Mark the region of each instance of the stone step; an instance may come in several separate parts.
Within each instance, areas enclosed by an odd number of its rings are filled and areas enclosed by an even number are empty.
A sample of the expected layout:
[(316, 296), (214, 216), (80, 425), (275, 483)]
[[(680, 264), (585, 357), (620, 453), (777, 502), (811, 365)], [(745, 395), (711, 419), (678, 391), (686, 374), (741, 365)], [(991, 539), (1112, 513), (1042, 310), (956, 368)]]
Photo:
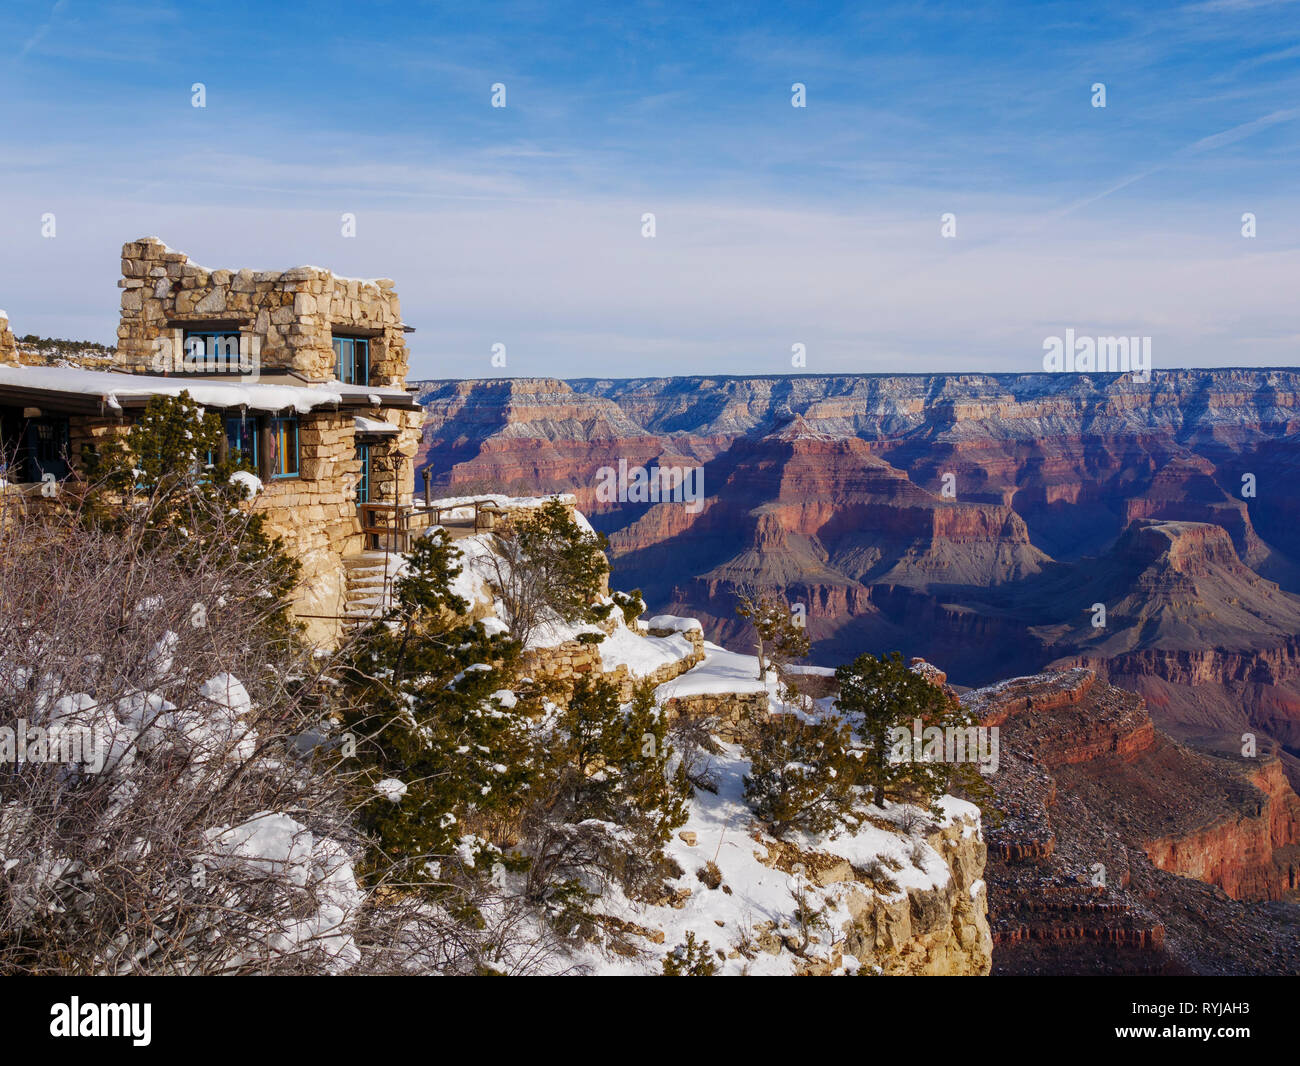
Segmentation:
[(399, 563), (400, 559), (391, 553), (387, 556), (382, 552), (370, 552), (344, 557), (343, 562), (346, 569), (365, 568), (382, 568), (386, 565)]

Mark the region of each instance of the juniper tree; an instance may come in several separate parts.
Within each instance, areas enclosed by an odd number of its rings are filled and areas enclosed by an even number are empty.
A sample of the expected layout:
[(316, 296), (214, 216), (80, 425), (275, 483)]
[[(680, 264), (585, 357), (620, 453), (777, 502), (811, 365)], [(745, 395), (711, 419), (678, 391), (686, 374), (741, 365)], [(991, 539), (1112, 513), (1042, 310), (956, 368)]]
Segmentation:
[(376, 790), (363, 809), (362, 823), (376, 844), (366, 870), (386, 869), (392, 863), (405, 865), (409, 885), (434, 889), (446, 883), (447, 866), (471, 869), (492, 850), (495, 831), (516, 812), (535, 779), (537, 760), (529, 729), (528, 705), (511, 692), (519, 650), (517, 642), (490, 632), (464, 615), (468, 604), (452, 590), (460, 555), (441, 529), (416, 542), (403, 576), (396, 582), (393, 609), (358, 641), (345, 674), (347, 706), (341, 715), (361, 766), (363, 783), (372, 789), (393, 778), (405, 789), (401, 794)]
[(561, 909), (579, 907), (590, 897), (595, 880), (615, 881), (633, 899), (653, 893), (669, 869), (662, 848), (686, 818), (690, 786), (680, 765), (670, 774), (672, 756), (667, 727), (648, 686), (639, 687), (626, 709), (620, 703), (618, 687), (606, 679), (580, 680), (569, 698), (554, 710), (543, 742), (548, 753), (543, 786), (539, 788), (525, 826), (525, 843), (531, 862), (528, 893), (535, 899)]
[(770, 824), (773, 833), (779, 836), (793, 830), (822, 833), (844, 820), (852, 808), (859, 765), (852, 748), (849, 726), (832, 716), (808, 723), (794, 714), (770, 714), (763, 710), (751, 716), (744, 748), (752, 767), (744, 779), (744, 795), (757, 816)]
[(497, 550), (490, 560), (494, 568), (493, 583), (504, 606), (512, 635), (524, 645), (539, 626), (549, 623), (595, 622), (607, 617), (613, 604), (598, 605), (610, 567), (604, 553), (609, 544), (606, 538), (581, 527), (570, 509), (558, 499), (551, 499), (531, 512), (514, 514), (494, 538)]
[(865, 653), (835, 671), (840, 690), (836, 706), (847, 715), (863, 745), (861, 782), (872, 790), (875, 804), (881, 804), (888, 794), (905, 792), (929, 802), (944, 793), (954, 776), (969, 778), (974, 764), (959, 765), (939, 760), (915, 759), (910, 744), (902, 759), (895, 758), (892, 731), (897, 728), (912, 734), (916, 721), (924, 729), (929, 727), (966, 729), (976, 724), (973, 714), (941, 688), (906, 666), (899, 651), (881, 659)]
[(694, 932), (688, 930), (685, 940), (665, 955), (662, 964), (662, 976), (714, 976), (717, 969), (713, 948), (708, 940), (697, 942)]

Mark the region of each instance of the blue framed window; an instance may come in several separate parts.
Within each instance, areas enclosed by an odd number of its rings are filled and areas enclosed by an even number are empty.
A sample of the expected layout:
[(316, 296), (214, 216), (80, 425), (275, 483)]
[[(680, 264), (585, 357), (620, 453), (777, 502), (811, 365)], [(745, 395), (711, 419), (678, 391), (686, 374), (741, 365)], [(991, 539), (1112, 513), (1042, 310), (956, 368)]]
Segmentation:
[(240, 334), (238, 330), (185, 330), (183, 342), (183, 365), (187, 371), (217, 373), (240, 373), (242, 369), (240, 359)]
[(360, 463), (360, 472), (357, 484), (357, 504), (366, 503), (370, 501), (369, 487), (370, 483), (370, 445), (365, 443), (357, 443), (356, 448), (356, 456)]
[(272, 452), (269, 458), (272, 478), (296, 477), (299, 473), (299, 462), (298, 419), (294, 417), (272, 418), (270, 437)]
[(229, 459), (239, 467), (255, 472), (258, 470), (258, 445), (257, 422), (255, 418), (234, 416), (225, 418), (225, 433)]
[(348, 384), (369, 385), (369, 340), (365, 338), (357, 338), (334, 336), (333, 343), (336, 361), (336, 376), (340, 382)]

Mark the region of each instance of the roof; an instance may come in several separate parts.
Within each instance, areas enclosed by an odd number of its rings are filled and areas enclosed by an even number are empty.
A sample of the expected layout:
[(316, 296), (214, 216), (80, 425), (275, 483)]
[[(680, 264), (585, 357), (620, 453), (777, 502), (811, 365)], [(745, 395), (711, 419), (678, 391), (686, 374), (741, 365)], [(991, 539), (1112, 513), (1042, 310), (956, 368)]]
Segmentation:
[(318, 385), (294, 385), (247, 383), (234, 376), (228, 381), (180, 376), (167, 377), (65, 367), (0, 366), (0, 399), (11, 398), (88, 411), (143, 406), (152, 395), (177, 395), (186, 391), (200, 405), (219, 408), (238, 407), (267, 412), (293, 410), (301, 414), (322, 406), (415, 406), (412, 396), (403, 388), (344, 385), (336, 382)]

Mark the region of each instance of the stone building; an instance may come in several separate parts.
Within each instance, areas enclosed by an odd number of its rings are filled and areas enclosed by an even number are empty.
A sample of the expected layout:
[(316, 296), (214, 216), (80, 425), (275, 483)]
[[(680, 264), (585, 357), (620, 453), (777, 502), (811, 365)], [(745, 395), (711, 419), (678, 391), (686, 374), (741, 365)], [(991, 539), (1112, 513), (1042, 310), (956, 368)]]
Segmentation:
[(408, 356), (398, 298), (392, 281), (343, 278), (311, 265), (278, 272), (209, 270), (151, 237), (123, 245), (118, 353), (111, 371), (5, 365), (7, 328), (0, 324), (0, 439), (3, 443), (4, 479), (12, 488), (76, 475), (84, 452), (108, 435), (124, 432), (153, 395), (187, 392), (202, 405), (222, 411), (226, 430), (222, 446), (256, 470), (263, 486), (251, 504), (303, 565), (297, 609), (312, 638), (329, 641), (341, 632), (348, 560), (395, 538), (390, 531), (410, 503), (422, 412), (405, 383)]

